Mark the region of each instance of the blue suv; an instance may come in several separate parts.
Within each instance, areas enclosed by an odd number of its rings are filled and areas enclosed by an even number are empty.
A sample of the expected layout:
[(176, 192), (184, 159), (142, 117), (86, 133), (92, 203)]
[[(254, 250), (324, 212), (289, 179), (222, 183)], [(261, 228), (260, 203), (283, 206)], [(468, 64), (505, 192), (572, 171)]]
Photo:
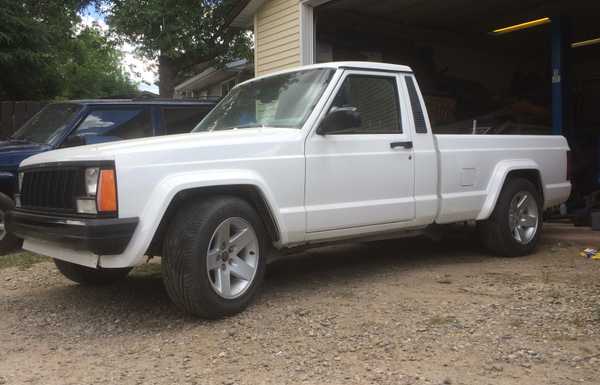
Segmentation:
[(8, 139), (0, 142), (0, 255), (21, 247), (21, 240), (5, 231), (4, 212), (14, 206), (13, 198), (16, 185), (16, 174), (19, 164), (28, 157), (43, 152), (59, 148), (154, 136), (189, 132), (216, 105), (217, 100), (203, 100), (199, 101), (179, 100), (135, 99), (113, 100), (81, 100), (53, 103), (46, 106), (35, 115)]

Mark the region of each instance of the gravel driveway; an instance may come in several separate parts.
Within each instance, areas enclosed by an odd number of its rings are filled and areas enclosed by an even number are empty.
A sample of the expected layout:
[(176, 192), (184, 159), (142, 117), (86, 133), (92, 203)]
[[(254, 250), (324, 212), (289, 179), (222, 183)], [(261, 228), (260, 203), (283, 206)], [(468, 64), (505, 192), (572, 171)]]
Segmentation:
[(419, 239), (387, 242), (376, 245), (359, 244), (316, 250), (270, 266), (265, 286), (257, 302), (241, 315), (222, 320), (209, 322), (185, 317), (171, 305), (161, 283), (158, 263), (143, 266), (118, 285), (102, 288), (78, 287), (61, 277), (50, 261), (0, 268), (0, 384), (420, 384), (600, 384), (600, 263), (577, 256), (582, 245), (546, 237), (536, 255), (517, 259), (493, 258), (482, 253), (468, 237), (435, 243)]

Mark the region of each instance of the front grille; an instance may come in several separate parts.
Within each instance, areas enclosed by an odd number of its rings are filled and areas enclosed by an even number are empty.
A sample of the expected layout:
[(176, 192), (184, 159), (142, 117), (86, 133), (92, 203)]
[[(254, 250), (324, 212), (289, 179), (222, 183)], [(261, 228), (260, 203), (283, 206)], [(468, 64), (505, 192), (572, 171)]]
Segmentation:
[(77, 167), (63, 167), (55, 169), (36, 169), (24, 171), (21, 192), (21, 207), (25, 209), (50, 211), (69, 212), (76, 212), (76, 198), (85, 195), (85, 190), (84, 169)]

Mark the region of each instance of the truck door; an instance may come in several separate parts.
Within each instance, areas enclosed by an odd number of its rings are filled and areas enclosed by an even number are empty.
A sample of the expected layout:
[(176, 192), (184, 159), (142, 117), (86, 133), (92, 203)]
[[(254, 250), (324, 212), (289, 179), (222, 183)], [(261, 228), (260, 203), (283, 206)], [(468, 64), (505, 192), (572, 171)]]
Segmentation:
[(340, 109), (356, 112), (359, 118), (348, 126), (324, 133), (318, 127), (308, 136), (305, 149), (306, 159), (306, 190), (305, 201), (307, 220), (307, 232), (355, 228), (373, 225), (401, 223), (415, 219), (413, 151), (410, 133), (403, 125), (397, 74), (365, 71), (345, 71), (320, 119), (322, 126), (326, 116), (332, 112)]

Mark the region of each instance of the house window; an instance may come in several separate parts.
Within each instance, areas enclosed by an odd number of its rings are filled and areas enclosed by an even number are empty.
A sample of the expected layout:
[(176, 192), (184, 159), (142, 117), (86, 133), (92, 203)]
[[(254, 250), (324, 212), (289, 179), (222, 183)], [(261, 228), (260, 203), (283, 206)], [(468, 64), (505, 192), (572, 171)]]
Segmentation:
[(229, 92), (236, 84), (236, 80), (235, 78), (222, 83), (221, 88), (221, 96), (226, 96)]

